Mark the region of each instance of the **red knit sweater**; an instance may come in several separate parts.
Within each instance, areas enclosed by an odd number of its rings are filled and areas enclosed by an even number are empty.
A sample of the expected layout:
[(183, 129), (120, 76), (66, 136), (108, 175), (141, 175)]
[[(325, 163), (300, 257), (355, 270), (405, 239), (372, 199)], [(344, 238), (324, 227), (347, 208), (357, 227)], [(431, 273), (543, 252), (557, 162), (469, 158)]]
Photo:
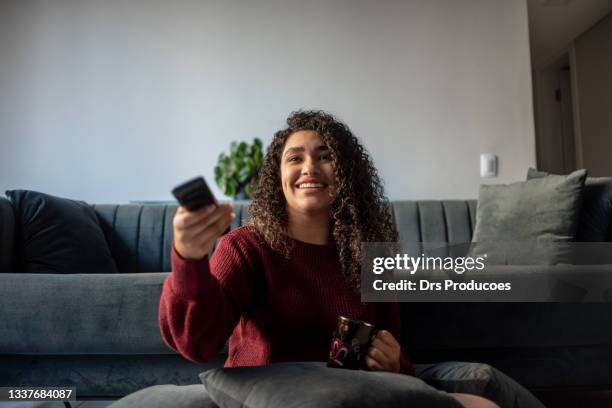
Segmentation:
[[(358, 295), (353, 292), (343, 277), (335, 245), (317, 245), (293, 240), (294, 247), (288, 259), (261, 243), (252, 227), (241, 227), (224, 236), (215, 250), (210, 263), (207, 257), (199, 261), (184, 260), (173, 248), (172, 259), (172, 271), (164, 282), (159, 311), (159, 322), (164, 342), (188, 359), (197, 362), (206, 362), (220, 352), (229, 337), (229, 354), (225, 367), (260, 365), (284, 361), (327, 361), (331, 338), (338, 315), (373, 323), (377, 328), (390, 331), (399, 342), (400, 326), (398, 305), (394, 303), (376, 303), (362, 304)], [(402, 352), (400, 373), (413, 374), (412, 365)]]

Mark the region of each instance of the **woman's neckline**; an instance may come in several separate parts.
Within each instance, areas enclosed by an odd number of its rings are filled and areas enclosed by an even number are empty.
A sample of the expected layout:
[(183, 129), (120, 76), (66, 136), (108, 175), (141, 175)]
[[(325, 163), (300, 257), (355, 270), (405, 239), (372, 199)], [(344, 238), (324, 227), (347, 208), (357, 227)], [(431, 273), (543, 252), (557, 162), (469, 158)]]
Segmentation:
[(323, 249), (328, 249), (333, 248), (335, 247), (335, 243), (333, 241), (329, 241), (329, 242), (325, 244), (321, 244), (311, 243), (305, 241), (299, 240), (288, 235), (286, 235), (290, 240), (294, 242), (294, 243), (303, 247)]

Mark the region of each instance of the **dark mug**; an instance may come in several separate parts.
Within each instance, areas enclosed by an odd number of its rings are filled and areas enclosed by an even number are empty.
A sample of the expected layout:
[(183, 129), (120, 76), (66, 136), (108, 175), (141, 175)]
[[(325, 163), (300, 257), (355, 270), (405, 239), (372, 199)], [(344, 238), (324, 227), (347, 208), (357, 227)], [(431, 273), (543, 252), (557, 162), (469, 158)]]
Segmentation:
[(350, 319), (343, 316), (339, 316), (337, 322), (336, 328), (333, 334), (327, 366), (336, 368), (359, 369), (366, 369), (365, 360), (366, 354), (375, 336), (377, 331), (372, 324), (359, 320)]

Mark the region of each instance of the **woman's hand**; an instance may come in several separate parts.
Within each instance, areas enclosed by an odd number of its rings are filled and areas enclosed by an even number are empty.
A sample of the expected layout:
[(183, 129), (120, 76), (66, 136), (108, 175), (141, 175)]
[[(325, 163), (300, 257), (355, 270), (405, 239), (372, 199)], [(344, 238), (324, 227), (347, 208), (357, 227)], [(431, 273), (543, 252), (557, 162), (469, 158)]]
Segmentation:
[(181, 206), (179, 206), (173, 220), (174, 246), (177, 252), (185, 259), (198, 260), (204, 258), (210, 251), (216, 239), (229, 227), (234, 216), (232, 212), (233, 208), (230, 204), (222, 204), (217, 207), (213, 205), (206, 206), (195, 211), (189, 211)]
[(366, 359), (366, 363), (367, 367), (374, 371), (382, 371), (399, 372), (400, 366), (400, 356), (401, 352), (400, 345), (391, 333), (382, 329), (376, 335), (372, 343), (367, 352)]

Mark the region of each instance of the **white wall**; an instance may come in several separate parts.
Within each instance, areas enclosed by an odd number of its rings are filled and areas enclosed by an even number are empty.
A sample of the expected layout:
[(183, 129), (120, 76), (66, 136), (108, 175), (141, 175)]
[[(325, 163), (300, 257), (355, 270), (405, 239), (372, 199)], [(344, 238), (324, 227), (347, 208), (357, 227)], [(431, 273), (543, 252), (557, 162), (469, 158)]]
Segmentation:
[(323, 108), (345, 120), (372, 153), (391, 199), (476, 198), (479, 184), (479, 153), (488, 152), (499, 154), (499, 177), (487, 182), (509, 182), (524, 178), (527, 166), (535, 164), (535, 154), (526, 4), (524, 0), (293, 0), (219, 1), (0, 0), (0, 190), (24, 188), (100, 203), (171, 199), (169, 189), (194, 174), (203, 174), (212, 181), (212, 169), (218, 155), (233, 140), (259, 136), (267, 143), (292, 109)]

